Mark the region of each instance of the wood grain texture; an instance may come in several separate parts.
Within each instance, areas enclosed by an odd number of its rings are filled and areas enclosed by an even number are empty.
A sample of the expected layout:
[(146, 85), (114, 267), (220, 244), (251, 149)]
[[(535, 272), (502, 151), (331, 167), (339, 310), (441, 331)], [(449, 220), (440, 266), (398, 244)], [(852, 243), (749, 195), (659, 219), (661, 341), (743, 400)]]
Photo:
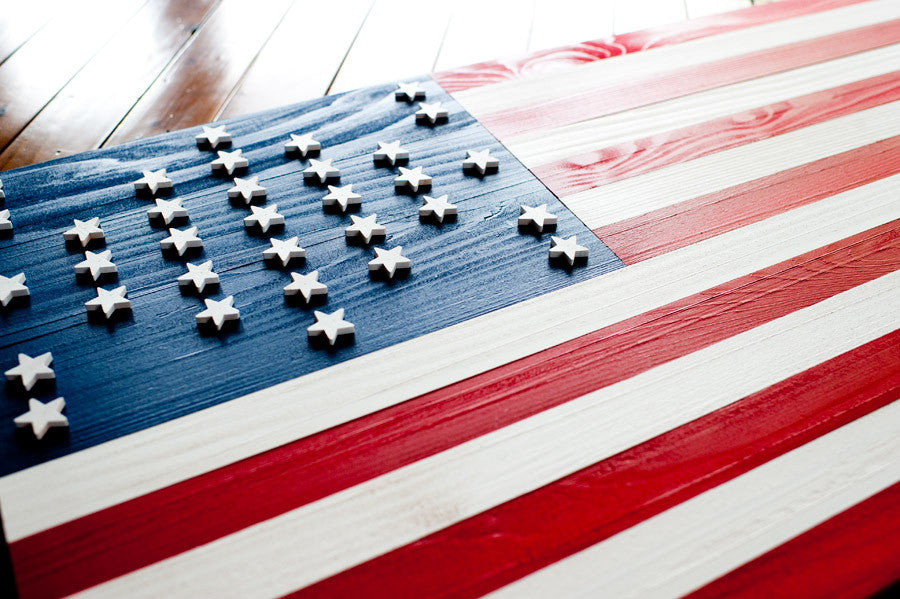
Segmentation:
[[(607, 38), (613, 34), (614, 8), (614, 0), (597, 0), (587, 3), (576, 0), (539, 0), (535, 3), (534, 16), (528, 41), (528, 51), (532, 53), (552, 48), (558, 50), (571, 46), (573, 40), (594, 40)], [(503, 56), (509, 53), (504, 52)]]
[(0, 20), (0, 66), (5, 61), (49, 21), (54, 11), (57, 7), (57, 3), (49, 1), (41, 2), (26, 2), (6, 3), (3, 8), (3, 14)]
[(180, 55), (176, 58), (138, 101), (104, 144), (108, 146), (212, 121), (241, 77), (265, 43), (290, 6), (290, 0), (276, 0), (255, 4), (234, 0), (222, 0), (221, 4)]
[[(234, 532), (497, 429), (775, 319), (895, 270), (900, 262), (900, 239), (896, 222), (778, 264), (485, 373), (346, 424), (15, 542), (13, 546), (23, 596), (68, 594)], [(380, 592), (386, 596), (439, 594), (433, 585), (440, 580), (449, 595), (483, 577), (470, 572), (448, 577), (459, 587), (450, 585), (443, 568), (413, 568), (418, 575), (404, 577), (386, 576)], [(433, 538), (328, 582), (315, 591), (324, 595), (365, 583), (385, 567), (392, 571), (408, 556), (414, 564), (422, 546), (446, 547)], [(539, 538), (515, 533), (483, 538), (531, 540), (536, 544), (518, 549), (538, 556)], [(495, 564), (505, 550), (496, 550), (491, 560), (467, 559), (456, 565), (470, 569)], [(494, 514), (462, 526), (471, 531), (497, 521)], [(451, 551), (442, 557), (426, 552), (433, 564), (455, 560)], [(758, 444), (774, 441), (748, 427), (748, 444), (759, 434)], [(681, 480), (686, 485), (703, 485), (706, 478), (698, 474), (696, 481), (686, 474)], [(720, 424), (731, 421), (731, 413), (709, 418)], [(792, 443), (794, 436), (786, 434), (778, 443)], [(670, 463), (671, 472), (690, 471)], [(573, 510), (572, 525), (583, 516)], [(804, 415), (797, 409), (783, 419)], [(808, 402), (827, 401), (818, 394)], [(859, 405), (872, 398), (859, 396)], [(883, 371), (873, 366), (872, 377)], [(91, 551), (75, 550), (82, 544)], [(769, 393), (767, 403), (779, 394)], [(900, 377), (900, 363), (893, 366)], [(545, 550), (555, 554), (552, 543)], [(489, 590), (478, 584), (471, 589)], [(774, 416), (768, 423), (782, 422)]]
[(683, 20), (687, 18), (685, 2), (670, 2), (666, 0), (615, 0), (613, 33), (627, 33), (643, 29), (670, 25)]
[[(26, 272), (31, 290), (30, 307), (5, 313), (0, 348), (0, 364), (14, 361), (16, 352), (53, 348), (58, 392), (67, 398), (71, 437), (40, 449), (5, 431), (3, 470), (6, 474), (204, 408), (618, 268), (622, 264), (495, 140), (432, 82), (428, 93), (451, 107), (450, 122), (434, 129), (415, 125), (412, 106), (393, 101), (393, 84), (339, 97), (322, 99), (230, 122), (229, 129), (268, 192), (268, 199), (286, 218), (285, 236), (299, 235), (311, 266), (329, 286), (329, 306), (344, 307), (357, 327), (356, 344), (333, 352), (315, 351), (305, 340), (305, 327), (312, 322), (311, 312), (284, 304), (282, 293), (286, 275), (263, 266), (262, 253), (267, 239), (247, 235), (241, 222), (245, 212), (228, 204), (225, 191), (232, 183), (211, 176), (211, 153), (197, 149), (191, 130), (2, 174), (6, 201), (18, 224), (14, 238), (1, 242), (4, 271)], [(193, 319), (199, 300), (181, 296), (175, 281), (184, 265), (162, 257), (158, 243), (166, 234), (147, 225), (147, 200), (135, 196), (132, 183), (143, 169), (164, 168), (168, 171), (204, 242), (204, 252), (222, 278), (222, 295), (234, 295), (243, 315), (239, 333), (220, 337), (200, 337)], [(342, 180), (363, 194), (363, 214), (375, 213), (389, 231), (387, 246), (402, 245), (414, 264), (410, 279), (391, 285), (369, 281), (366, 265), (372, 250), (348, 246), (343, 237), (347, 218), (322, 212), (322, 188), (301, 184), (305, 163), (285, 157), (283, 143), (295, 131), (313, 131), (342, 171)], [(120, 276), (134, 304), (133, 319), (108, 328), (87, 323), (83, 305), (94, 290), (77, 286), (71, 268), (79, 257), (66, 251), (60, 233), (75, 218), (99, 217)], [(382, 139), (401, 139), (435, 181), (434, 190), (448, 193), (460, 207), (458, 222), (440, 227), (419, 223), (416, 200), (393, 193), (393, 171), (374, 166), (371, 153)], [(551, 267), (547, 259), (547, 240), (520, 234), (513, 225), (521, 203), (548, 203), (560, 212), (560, 231), (578, 235), (592, 250), (588, 266), (569, 272)], [(498, 174), (481, 179), (465, 176), (460, 165), (468, 147), (491, 148), (504, 165)], [(20, 405), (5, 401), (1, 418), (14, 416)], [(257, 353), (261, 339), (270, 347), (283, 347), (273, 355)], [(176, 373), (171, 385), (157, 386), (154, 380)], [(135, 354), (140, 360), (120, 360), (123, 351)]]
[[(481, 316), (306, 375), (113, 441), (0, 478), (8, 538), (13, 541), (350, 421), (553, 346), (886, 223), (900, 218), (900, 205), (896, 201), (900, 179), (896, 176), (817, 202), (676, 251)], [(52, 489), (43, 484), (48, 478), (58, 482)], [(77, 487), (76, 496), (65, 491)], [(133, 463), (144, 464), (138, 472)], [(386, 371), (386, 361), (395, 367)]]
[(353, 0), (335, 4), (327, 3), (295, 2), (233, 91), (224, 102), (215, 118), (229, 118), (325, 95), (373, 4), (374, 0)]
[(59, 91), (147, 0), (94, 0), (93, 4), (84, 6), (68, 4), (8, 59), (0, 67), (0, 150), (1, 152)]
[(453, 12), (431, 70), (441, 70), (482, 60), (487, 56), (521, 55), (527, 50), (534, 16), (535, 0), (497, 0), (490, 2), (484, 2), (480, 0), (461, 0), (454, 3)]
[(891, 138), (784, 171), (743, 184), (596, 229), (595, 233), (627, 264), (632, 264), (723, 233), (841, 192), (900, 172), (900, 136)]
[(436, 80), (449, 92), (454, 93), (504, 81), (569, 70), (573, 67), (590, 63), (614, 56), (639, 52), (643, 50), (671, 45), (729, 32), (859, 3), (866, 0), (827, 0), (793, 1), (789, 0), (725, 15), (715, 15), (658, 28), (654, 28), (538, 52), (513, 60), (483, 62), (434, 74)]
[[(215, 0), (167, 0), (159, 2), (148, 2), (127, 23), (116, 29), (114, 36), (56, 95), (0, 155), (0, 170), (7, 170), (99, 147), (191, 35), (203, 18), (216, 4)], [(114, 85), (110, 82), (114, 73)]]
[(780, 546), (688, 595), (692, 599), (712, 597), (758, 597), (761, 591), (771, 598), (807, 597), (811, 599), (833, 597), (875, 597), (880, 590), (887, 589), (885, 594), (876, 596), (885, 599), (895, 595), (900, 574), (900, 562), (896, 559), (900, 548), (900, 520), (897, 516), (897, 507), (900, 503), (900, 484), (895, 484), (811, 529)]

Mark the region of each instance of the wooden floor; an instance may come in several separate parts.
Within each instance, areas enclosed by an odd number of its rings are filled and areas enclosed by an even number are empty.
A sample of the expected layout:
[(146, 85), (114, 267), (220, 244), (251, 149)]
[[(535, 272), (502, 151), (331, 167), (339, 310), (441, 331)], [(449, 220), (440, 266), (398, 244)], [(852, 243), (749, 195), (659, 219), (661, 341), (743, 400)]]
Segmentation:
[(253, 3), (240, 0), (91, 0), (83, 2), (37, 0), (7, 3), (0, 12), (0, 171), (169, 131), (426, 72), (587, 40), (749, 6), (753, 0), (518, 0), (437, 2), (408, 0), (344, 0), (332, 3), (295, 0), (269, 0)]

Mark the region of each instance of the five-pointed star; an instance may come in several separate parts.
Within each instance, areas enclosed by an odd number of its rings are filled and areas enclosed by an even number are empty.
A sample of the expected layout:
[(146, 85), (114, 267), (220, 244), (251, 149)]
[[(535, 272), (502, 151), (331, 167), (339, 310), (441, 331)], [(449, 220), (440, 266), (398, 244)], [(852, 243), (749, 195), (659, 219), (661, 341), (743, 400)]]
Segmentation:
[(399, 161), (405, 161), (409, 159), (409, 152), (401, 146), (401, 142), (398, 140), (390, 143), (377, 142), (379, 147), (373, 154), (373, 158), (375, 163), (388, 162), (392, 167)]
[(499, 166), (499, 159), (490, 155), (490, 148), (480, 151), (466, 150), (467, 157), (463, 162), (463, 170), (468, 171), (475, 170), (482, 176), (489, 170), (497, 169)]
[(61, 413), (65, 406), (65, 401), (63, 397), (59, 397), (45, 404), (33, 398), (29, 398), (29, 411), (14, 418), (15, 425), (20, 428), (31, 426), (33, 433), (38, 440), (42, 439), (49, 429), (55, 427), (68, 427), (68, 419)]
[(423, 173), (421, 165), (413, 169), (409, 169), (404, 167), (399, 167), (400, 175), (394, 179), (395, 188), (398, 189), (408, 188), (414, 193), (418, 192), (420, 187), (426, 188), (431, 186), (433, 178)]
[(232, 141), (232, 137), (226, 130), (226, 126), (222, 125), (215, 127), (204, 126), (202, 128), (202, 133), (196, 135), (195, 137), (198, 147), (207, 144), (214, 150), (218, 145), (228, 143)]
[(337, 205), (341, 212), (346, 212), (349, 206), (359, 206), (361, 203), (361, 195), (352, 191), (352, 183), (342, 187), (328, 185), (329, 193), (322, 198), (323, 207), (329, 207)]
[(436, 124), (440, 120), (447, 119), (449, 112), (443, 107), (441, 102), (428, 103), (420, 102), (419, 104), (420, 108), (415, 114), (417, 123), (427, 122), (432, 125)]
[(52, 363), (53, 357), (51, 352), (50, 351), (33, 358), (23, 353), (18, 354), (19, 365), (6, 371), (5, 375), (8, 380), (14, 380), (20, 377), (23, 388), (27, 391), (32, 389), (38, 380), (47, 380), (55, 378), (55, 374), (50, 365)]
[(92, 240), (96, 239), (100, 240), (104, 239), (104, 233), (99, 224), (99, 218), (95, 217), (85, 221), (74, 219), (74, 227), (64, 232), (64, 239), (68, 241), (79, 241), (82, 247), (86, 247)]
[(520, 209), (520, 215), (518, 218), (518, 227), (525, 227), (532, 226), (538, 232), (543, 232), (545, 227), (550, 228), (555, 227), (558, 219), (557, 216), (548, 212), (546, 203), (535, 207), (531, 207), (523, 204)]
[(161, 219), (167, 225), (177, 218), (186, 218), (188, 214), (187, 210), (182, 205), (182, 201), (179, 197), (171, 200), (166, 200), (159, 198), (155, 199), (156, 206), (148, 210), (147, 214), (150, 220)]
[(270, 238), (271, 248), (266, 249), (263, 253), (265, 260), (273, 260), (278, 259), (283, 267), (288, 265), (291, 260), (305, 258), (305, 250), (298, 245), (298, 237), (295, 236), (283, 241), (275, 238)]
[(317, 152), (321, 150), (321, 143), (314, 139), (312, 133), (307, 133), (302, 135), (290, 134), (291, 140), (284, 145), (286, 153), (299, 153), (302, 158), (306, 158), (311, 153)]
[(143, 177), (133, 182), (136, 191), (148, 190), (152, 194), (156, 194), (158, 190), (172, 188), (172, 180), (167, 177), (165, 168), (155, 171), (142, 170)]
[(221, 330), (226, 321), (238, 320), (240, 316), (239, 310), (233, 307), (234, 300), (233, 296), (228, 296), (222, 300), (203, 299), (207, 309), (196, 314), (196, 319), (198, 326), (205, 324), (212, 321), (217, 330)]
[(342, 308), (330, 314), (319, 311), (314, 311), (314, 315), (316, 319), (316, 323), (307, 328), (309, 338), (313, 338), (323, 334), (325, 335), (330, 345), (334, 346), (340, 335), (347, 335), (355, 333), (355, 328), (353, 324), (344, 319), (344, 309)]
[(85, 260), (76, 264), (74, 267), (76, 274), (81, 275), (90, 273), (95, 282), (101, 275), (106, 274), (117, 273), (117, 266), (110, 260), (111, 256), (111, 250), (105, 250), (98, 253), (87, 251), (85, 253)]
[(244, 218), (243, 221), (246, 228), (258, 227), (264, 234), (272, 226), (283, 225), (285, 221), (284, 216), (277, 212), (277, 204), (265, 207), (251, 206), (251, 215)]
[(397, 83), (398, 88), (395, 92), (395, 99), (398, 101), (402, 101), (411, 102), (415, 100), (425, 99), (426, 92), (416, 80), (410, 83), (400, 82)]
[(106, 318), (110, 318), (117, 309), (131, 309), (131, 302), (125, 297), (127, 292), (126, 288), (124, 285), (110, 291), (103, 288), (97, 288), (97, 297), (85, 303), (88, 312), (101, 310)]
[(193, 285), (198, 293), (202, 293), (207, 285), (219, 285), (219, 275), (212, 270), (212, 261), (209, 260), (199, 265), (196, 265), (188, 262), (186, 265), (188, 272), (179, 276), (177, 280), (180, 286), (185, 287)]
[(588, 248), (577, 244), (577, 236), (573, 235), (567, 239), (565, 239), (555, 236), (551, 236), (551, 246), (549, 252), (550, 259), (558, 259), (564, 255), (570, 267), (574, 265), (577, 258), (586, 258), (588, 255)]
[(389, 279), (393, 277), (398, 270), (408, 270), (411, 265), (411, 261), (406, 257), (402, 255), (402, 246), (397, 246), (389, 250), (377, 247), (374, 248), (375, 258), (368, 263), (368, 268), (370, 272), (377, 272), (381, 270), (385, 271)]
[(28, 288), (25, 284), (26, 280), (24, 273), (20, 273), (11, 277), (6, 277), (0, 274), (0, 303), (4, 308), (15, 298), (28, 296), (29, 292)]
[(247, 159), (243, 157), (241, 148), (230, 152), (224, 151), (217, 151), (218, 158), (211, 162), (213, 172), (224, 170), (230, 177), (238, 169), (246, 168), (249, 163)]
[(448, 196), (445, 194), (436, 198), (427, 195), (423, 196), (425, 204), (419, 208), (419, 213), (420, 217), (431, 217), (441, 224), (445, 216), (453, 216), (457, 215), (458, 209), (456, 205), (451, 203), (447, 200)]
[(370, 243), (373, 237), (378, 236), (383, 236), (387, 233), (385, 227), (377, 223), (377, 214), (373, 214), (366, 217), (359, 217), (355, 215), (350, 216), (352, 224), (345, 228), (345, 234), (347, 238), (352, 238), (361, 237), (366, 244)]
[(253, 201), (253, 198), (264, 198), (266, 195), (266, 188), (258, 184), (259, 176), (254, 176), (247, 179), (236, 177), (233, 180), (235, 185), (227, 191), (229, 199), (242, 198), (247, 206)]
[(0, 210), (0, 232), (4, 232), (12, 230), (12, 224), (10, 220), (10, 214), (9, 210)]
[(310, 166), (303, 170), (304, 179), (308, 181), (318, 179), (319, 183), (324, 184), (327, 180), (340, 177), (340, 171), (336, 167), (332, 166), (332, 159), (322, 160), (310, 159)]
[(290, 272), (293, 282), (284, 287), (284, 293), (285, 297), (301, 294), (306, 302), (309, 302), (313, 296), (327, 295), (327, 286), (318, 281), (318, 271), (316, 270), (304, 275), (294, 272)]
[(175, 228), (168, 228), (169, 235), (170, 236), (160, 241), (160, 247), (164, 250), (174, 248), (179, 256), (184, 255), (185, 251), (190, 248), (198, 248), (202, 247), (202, 241), (197, 235), (197, 226), (193, 226), (183, 230)]

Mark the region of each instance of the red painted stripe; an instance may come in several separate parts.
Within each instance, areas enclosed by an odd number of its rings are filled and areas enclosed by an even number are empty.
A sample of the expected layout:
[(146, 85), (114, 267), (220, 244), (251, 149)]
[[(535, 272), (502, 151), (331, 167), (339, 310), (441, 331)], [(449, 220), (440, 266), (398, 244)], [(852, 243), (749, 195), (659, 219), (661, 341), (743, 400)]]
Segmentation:
[[(367, 597), (478, 597), (596, 543), (895, 400), (900, 392), (900, 329), (726, 407), (551, 484), (289, 595), (293, 598), (354, 597), (360, 589), (367, 589)], [(757, 587), (758, 575), (740, 578), (748, 597), (769, 597)], [(723, 593), (710, 592), (708, 596), (731, 597), (732, 585), (726, 580)], [(853, 560), (851, 547), (838, 547), (841, 558)], [(778, 585), (769, 580), (761, 583), (766, 591)], [(881, 544), (898, 547), (897, 540)], [(792, 597), (808, 597), (803, 591)], [(900, 521), (894, 508), (893, 520)]]
[(452, 93), (534, 74), (538, 75), (556, 71), (567, 70), (575, 66), (611, 57), (692, 40), (859, 3), (866, 0), (795, 0), (786, 1), (719, 14), (574, 45), (535, 52), (513, 61), (490, 61), (433, 74), (433, 78), (447, 91)]
[(426, 457), (539, 412), (757, 326), (900, 268), (900, 224), (899, 220), (792, 259), (398, 405), (183, 482), (78, 519), (12, 543), (11, 551), (22, 598), (68, 594), (184, 551)]
[(807, 599), (840, 597), (845, 599), (867, 597), (900, 580), (900, 499), (900, 482), (830, 519), (689, 595), (689, 599), (700, 599), (716, 597), (747, 598), (765, 597), (769, 599), (803, 597)]
[(631, 109), (722, 86), (805, 66), (900, 42), (900, 19), (799, 42), (675, 70), (638, 80), (607, 87), (600, 80), (594, 90), (543, 101), (484, 115), (474, 116), (500, 140), (516, 135), (566, 125)]
[(698, 242), (842, 192), (895, 174), (900, 172), (900, 136), (891, 138), (723, 190), (715, 192), (596, 229), (595, 233), (625, 264), (633, 264)]
[(731, 148), (790, 132), (848, 114), (900, 100), (900, 71), (787, 100), (706, 122), (584, 153), (532, 168), (532, 172), (557, 196), (561, 197)]

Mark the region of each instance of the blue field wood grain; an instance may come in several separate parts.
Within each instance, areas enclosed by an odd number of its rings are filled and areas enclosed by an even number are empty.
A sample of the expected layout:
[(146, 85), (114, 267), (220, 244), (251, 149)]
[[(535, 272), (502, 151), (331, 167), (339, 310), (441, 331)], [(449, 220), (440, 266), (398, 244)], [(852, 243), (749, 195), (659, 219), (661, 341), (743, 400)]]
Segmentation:
[[(355, 343), (334, 351), (314, 350), (307, 341), (306, 327), (315, 321), (310, 309), (286, 305), (281, 288), (291, 281), (287, 272), (266, 267), (262, 256), (268, 237), (247, 234), (241, 221), (248, 211), (230, 204), (226, 192), (232, 180), (212, 176), (210, 164), (216, 153), (197, 149), (193, 138), (198, 130), (186, 130), (0, 174), (15, 227), (15, 237), (0, 241), (0, 274), (26, 273), (32, 299), (27, 306), (0, 313), (0, 369), (14, 366), (16, 353), (54, 352), (57, 383), (38, 397), (66, 396), (71, 431), (38, 444), (15, 432), (11, 418), (25, 410), (24, 396), (7, 384), (0, 407), (0, 476), (269, 386), (621, 267), (622, 263), (482, 127), (433, 82), (426, 83), (429, 101), (442, 100), (451, 112), (448, 123), (433, 128), (415, 125), (415, 106), (393, 101), (392, 86), (371, 88), (228, 121), (228, 129), (250, 163), (247, 176), (258, 175), (269, 193), (265, 205), (277, 204), (287, 223), (277, 237), (299, 236), (308, 258), (299, 271), (318, 270), (329, 291), (325, 311), (343, 308), (356, 327)], [(175, 277), (186, 272), (182, 261), (165, 259), (157, 243), (168, 234), (149, 225), (146, 211), (154, 202), (135, 195), (132, 183), (143, 169), (166, 168), (175, 185), (171, 197), (181, 197), (205, 245), (190, 261), (211, 260), (222, 281), (214, 300), (232, 294), (242, 317), (237, 331), (210, 336), (198, 335), (194, 315), (203, 308), (201, 299), (180, 294)], [(321, 200), (327, 189), (304, 184), (301, 172), (309, 162), (284, 156), (283, 145), (291, 132), (314, 132), (322, 145), (321, 159), (332, 158), (341, 171), (340, 185), (351, 183), (363, 199), (360, 215), (375, 213), (388, 232), (382, 247), (402, 245), (413, 266), (409, 278), (391, 283), (371, 281), (367, 269), (372, 249), (347, 245), (343, 231), (350, 218), (323, 212)], [(91, 285), (78, 285), (72, 267), (84, 256), (65, 247), (62, 234), (72, 220), (100, 216), (107, 243), (134, 308), (130, 318), (111, 325), (89, 322), (83, 303), (96, 295)], [(420, 197), (397, 195), (392, 184), (397, 170), (375, 166), (371, 154), (377, 143), (400, 139), (410, 152), (409, 166), (420, 166), (435, 179), (431, 195), (445, 194), (460, 207), (457, 221), (439, 226), (419, 222)], [(518, 232), (515, 222), (522, 204), (547, 204), (559, 217), (558, 235), (576, 235), (591, 251), (587, 265), (568, 272), (548, 264), (549, 233), (539, 237)], [(490, 148), (501, 161), (499, 172), (480, 179), (464, 175), (461, 166), (466, 149)]]

